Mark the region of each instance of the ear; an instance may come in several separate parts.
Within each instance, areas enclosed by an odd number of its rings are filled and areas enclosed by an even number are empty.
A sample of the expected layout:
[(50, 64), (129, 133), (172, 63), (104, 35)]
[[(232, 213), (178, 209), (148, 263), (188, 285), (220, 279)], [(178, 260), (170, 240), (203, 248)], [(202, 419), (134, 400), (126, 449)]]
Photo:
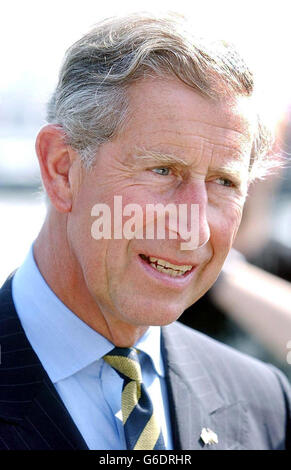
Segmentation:
[(64, 132), (61, 127), (53, 125), (45, 125), (40, 131), (37, 137), (36, 144), (36, 150), (39, 162), (43, 183), (50, 199), (55, 208), (60, 212), (70, 212), (72, 205), (72, 188), (69, 173), (77, 154), (66, 144)]

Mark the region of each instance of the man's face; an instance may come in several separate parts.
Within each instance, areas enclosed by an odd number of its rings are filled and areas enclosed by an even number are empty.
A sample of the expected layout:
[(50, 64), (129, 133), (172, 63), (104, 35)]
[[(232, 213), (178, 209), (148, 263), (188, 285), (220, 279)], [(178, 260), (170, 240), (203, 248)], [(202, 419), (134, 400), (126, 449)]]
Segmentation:
[[(248, 99), (242, 99), (215, 103), (199, 95), (190, 88), (176, 80), (157, 80), (147, 79), (131, 86), (129, 90), (129, 119), (121, 132), (111, 141), (101, 146), (96, 157), (96, 163), (92, 171), (83, 172), (81, 185), (74, 197), (73, 206), (68, 218), (68, 239), (80, 273), (84, 278), (86, 288), (96, 304), (96, 311), (102, 314), (106, 322), (117, 321), (133, 325), (162, 325), (171, 323), (179, 317), (184, 310), (204, 294), (214, 282), (230, 249), (240, 222), (247, 186), (249, 161), (252, 142), (252, 134)], [(113, 210), (114, 197), (122, 195), (123, 206), (132, 203), (140, 205), (144, 212), (146, 204), (195, 204), (199, 205), (199, 233), (199, 247), (193, 250), (182, 250), (179, 236), (175, 239), (109, 239), (95, 240), (91, 234), (91, 226), (95, 219), (90, 213), (95, 204), (105, 203)], [(156, 268), (165, 261), (177, 266), (175, 271), (162, 272)], [(180, 273), (184, 266), (192, 267), (184, 274)]]

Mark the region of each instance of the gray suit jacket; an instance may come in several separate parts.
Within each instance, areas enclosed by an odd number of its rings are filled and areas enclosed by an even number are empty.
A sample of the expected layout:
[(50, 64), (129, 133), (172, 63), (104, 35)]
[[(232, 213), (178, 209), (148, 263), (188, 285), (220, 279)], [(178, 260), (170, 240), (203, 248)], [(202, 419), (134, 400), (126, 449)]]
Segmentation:
[[(172, 424), (173, 438), (175, 449), (195, 449), (199, 450), (216, 449), (280, 449), (291, 448), (291, 400), (290, 387), (285, 377), (275, 368), (258, 361), (236, 351), (176, 322), (171, 325), (162, 328), (162, 345), (165, 364)], [(22, 328), (14, 306), (11, 294), (11, 275), (0, 291), (0, 335), (1, 353), (0, 376), (0, 449), (47, 449), (60, 450), (87, 449), (87, 446), (28, 341)], [(200, 437), (203, 428), (209, 428), (218, 435), (218, 444), (205, 445)]]

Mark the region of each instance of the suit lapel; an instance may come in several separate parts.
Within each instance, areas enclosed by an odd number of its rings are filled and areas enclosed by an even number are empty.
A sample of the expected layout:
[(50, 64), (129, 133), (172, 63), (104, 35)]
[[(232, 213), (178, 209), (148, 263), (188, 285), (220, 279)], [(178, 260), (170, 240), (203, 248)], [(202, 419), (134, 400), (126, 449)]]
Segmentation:
[(11, 288), (12, 274), (0, 291), (0, 332), (1, 353), (0, 376), (0, 417), (8, 423), (13, 424), (13, 432), (8, 431), (10, 444), (13, 448), (36, 449), (87, 449), (85, 442), (71, 418), (39, 360), (28, 341), (17, 315), (12, 299)]
[[(211, 369), (211, 375), (208, 371), (207, 362), (203, 359), (207, 351), (200, 350), (197, 334), (196, 343), (194, 330), (191, 339), (184, 334), (182, 325), (173, 324), (162, 328), (162, 343), (163, 353), (166, 369), (170, 403), (172, 415), (172, 428), (175, 449), (214, 449), (220, 449), (243, 448), (245, 417), (245, 410), (242, 402), (229, 403), (221, 394), (212, 378), (216, 371)], [(204, 444), (200, 437), (203, 428), (209, 428), (218, 435), (218, 443), (210, 446)]]

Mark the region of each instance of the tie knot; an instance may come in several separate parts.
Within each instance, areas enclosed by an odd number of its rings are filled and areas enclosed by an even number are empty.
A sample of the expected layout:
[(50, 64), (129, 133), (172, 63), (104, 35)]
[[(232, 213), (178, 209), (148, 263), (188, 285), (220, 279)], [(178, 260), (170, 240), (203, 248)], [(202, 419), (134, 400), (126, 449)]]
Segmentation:
[(138, 351), (134, 348), (115, 348), (102, 358), (119, 373), (127, 378), (141, 383), (142, 379), (141, 369), (138, 357)]

